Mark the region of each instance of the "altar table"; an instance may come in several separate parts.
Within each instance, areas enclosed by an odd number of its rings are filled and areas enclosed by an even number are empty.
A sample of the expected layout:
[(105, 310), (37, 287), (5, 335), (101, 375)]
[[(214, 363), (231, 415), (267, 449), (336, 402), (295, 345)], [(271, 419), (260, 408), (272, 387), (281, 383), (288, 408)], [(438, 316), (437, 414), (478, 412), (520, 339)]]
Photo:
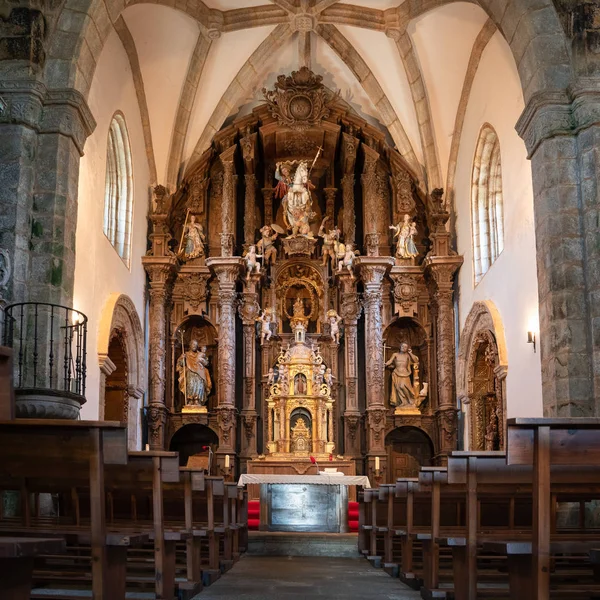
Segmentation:
[(366, 476), (320, 475), (243, 474), (239, 479), (238, 486), (249, 484), (261, 484), (260, 505), (260, 531), (339, 533), (348, 533), (348, 486), (356, 484), (370, 489), (370, 482)]

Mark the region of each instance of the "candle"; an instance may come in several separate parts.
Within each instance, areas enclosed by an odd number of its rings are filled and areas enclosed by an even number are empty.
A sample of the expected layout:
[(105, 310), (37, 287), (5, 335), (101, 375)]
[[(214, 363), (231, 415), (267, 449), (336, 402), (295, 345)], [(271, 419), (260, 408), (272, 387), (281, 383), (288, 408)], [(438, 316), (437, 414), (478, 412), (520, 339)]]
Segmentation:
[(149, 451), (149, 444), (146, 444), (145, 447), (145, 451)]
[(228, 469), (230, 468), (230, 457), (229, 455), (225, 455), (225, 468)]
[(379, 456), (376, 456), (375, 459), (375, 470), (378, 471), (380, 470), (380, 460)]

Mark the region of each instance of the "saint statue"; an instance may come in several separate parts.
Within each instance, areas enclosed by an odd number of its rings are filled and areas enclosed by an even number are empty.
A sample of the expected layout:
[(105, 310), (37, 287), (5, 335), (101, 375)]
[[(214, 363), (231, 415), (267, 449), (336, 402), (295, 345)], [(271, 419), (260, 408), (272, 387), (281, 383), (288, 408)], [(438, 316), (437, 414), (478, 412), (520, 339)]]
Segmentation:
[(328, 260), (330, 259), (335, 266), (336, 254), (336, 247), (338, 244), (341, 231), (336, 227), (332, 230), (326, 231), (325, 224), (329, 217), (326, 216), (322, 222), (318, 233), (319, 237), (323, 237), (322, 265), (326, 265)]
[(196, 219), (194, 215), (191, 215), (187, 224), (184, 228), (182, 243), (182, 257), (185, 261), (204, 256), (205, 252), (204, 245), (206, 240), (202, 225), (200, 223), (196, 223)]
[(261, 239), (257, 242), (256, 246), (259, 251), (261, 251), (264, 259), (264, 264), (266, 265), (272, 262), (273, 264), (276, 262), (277, 254), (277, 250), (274, 244), (279, 232), (273, 230), (272, 226), (266, 225), (260, 229)]
[(302, 320), (306, 317), (305, 313), (304, 304), (304, 300), (298, 296), (295, 300), (293, 304), (293, 317), (297, 319)]
[(394, 238), (398, 238), (396, 245), (396, 257), (401, 258), (408, 259), (416, 257), (419, 254), (413, 239), (417, 232), (415, 221), (410, 221), (410, 216), (405, 213), (403, 223), (398, 223), (398, 225), (392, 225), (388, 228), (394, 231)]
[[(286, 225), (292, 236), (302, 235), (313, 238), (310, 226), (310, 220), (316, 215), (312, 210), (312, 197), (311, 190), (316, 187), (310, 182), (310, 170), (306, 160), (283, 162), (276, 163), (275, 178), (278, 182), (275, 188), (275, 198), (282, 200), (284, 219)], [(320, 153), (320, 148), (311, 166), (314, 165)], [(295, 165), (295, 169), (292, 175), (292, 169)]]
[(206, 347), (204, 346), (199, 350), (198, 340), (191, 340), (188, 352), (183, 352), (178, 360), (176, 368), (179, 374), (179, 389), (184, 394), (186, 405), (194, 405), (205, 406), (212, 387), (212, 383), (210, 375), (207, 368), (209, 362), (206, 353)]
[(305, 374), (300, 373), (295, 376), (294, 381), (294, 395), (306, 395), (307, 389), (307, 380)]
[(419, 359), (412, 352), (407, 343), (403, 342), (400, 346), (399, 352), (394, 353), (389, 360), (385, 363), (386, 368), (392, 368), (392, 384), (390, 398), (390, 405), (395, 407), (404, 406), (415, 406), (415, 394), (412, 376), (413, 367), (418, 366)]

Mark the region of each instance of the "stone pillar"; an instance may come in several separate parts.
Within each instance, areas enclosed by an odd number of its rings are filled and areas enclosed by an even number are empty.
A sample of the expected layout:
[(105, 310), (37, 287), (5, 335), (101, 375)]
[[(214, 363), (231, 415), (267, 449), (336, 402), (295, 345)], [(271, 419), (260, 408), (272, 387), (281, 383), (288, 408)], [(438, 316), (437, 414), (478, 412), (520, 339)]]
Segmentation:
[(357, 260), (364, 285), (365, 341), (366, 350), (365, 361), (368, 366), (366, 370), (366, 395), (367, 405), (366, 414), (367, 426), (366, 430), (367, 438), (368, 466), (367, 473), (374, 478), (375, 464), (375, 457), (380, 456), (381, 471), (385, 471), (386, 454), (385, 449), (385, 433), (387, 412), (384, 395), (384, 358), (382, 312), (382, 290), (384, 278), (387, 272), (394, 265), (394, 259), (390, 257), (359, 257)]
[(215, 274), (218, 280), (219, 297), (218, 302), (219, 311), (218, 322), (218, 359), (219, 363), (218, 386), (218, 398), (217, 415), (219, 431), (219, 447), (217, 451), (217, 461), (220, 467), (224, 467), (224, 454), (234, 454), (236, 449), (236, 425), (235, 388), (236, 364), (236, 337), (235, 320), (237, 296), (236, 283), (243, 260), (238, 257), (216, 257), (207, 259), (206, 264)]
[[(600, 415), (600, 277), (599, 212), (600, 190), (598, 186), (600, 129), (600, 96), (597, 78), (585, 78), (571, 85), (568, 93), (537, 94), (530, 100), (517, 124), (517, 130), (525, 142), (532, 163), (537, 259), (540, 328), (539, 334), (544, 415), (550, 417), (591, 417)], [(587, 53), (591, 59), (596, 53)]]
[(0, 220), (0, 248), (4, 250), (14, 268), (5, 295), (8, 301), (43, 301), (72, 306), (75, 260), (75, 232), (77, 220), (77, 204), (79, 164), (86, 138), (91, 134), (96, 125), (83, 96), (73, 89), (47, 90), (42, 83), (25, 79), (11, 80), (0, 75), (0, 202), (2, 209)]
[(246, 281), (239, 312), (243, 325), (244, 367), (244, 382), (243, 405), (241, 414), (242, 420), (242, 434), (241, 447), (242, 471), (248, 459), (253, 458), (257, 455), (257, 423), (256, 400), (256, 320), (260, 312), (260, 307), (258, 302), (259, 294), (258, 290), (262, 274), (253, 272)]
[(379, 246), (380, 242), (379, 235), (379, 215), (380, 205), (377, 180), (377, 163), (379, 159), (379, 154), (364, 144), (362, 146), (365, 157), (363, 173), (361, 179), (363, 198), (364, 243), (366, 250), (368, 256), (376, 257), (379, 256)]
[(274, 188), (264, 188), (262, 189), (264, 208), (264, 224), (271, 224), (274, 222), (273, 207), (273, 198)]
[(255, 159), (257, 135), (255, 132), (242, 138), (240, 141), (245, 170), (245, 189), (244, 234), (244, 240), (245, 248), (255, 243), (255, 232), (257, 225), (255, 221), (256, 207), (256, 199), (257, 179), (255, 173), (256, 163)]
[(347, 273), (339, 273), (337, 276), (341, 293), (340, 302), (341, 306), (340, 311), (344, 326), (344, 342), (345, 408), (343, 416), (344, 422), (344, 454), (357, 458), (360, 456), (360, 436), (359, 425), (361, 417), (358, 404), (357, 341), (357, 323), (362, 309), (356, 289), (356, 281)]
[(457, 402), (455, 392), (455, 343), (454, 320), (453, 284), (454, 274), (463, 262), (462, 256), (452, 256), (436, 257), (426, 257), (424, 264), (425, 273), (429, 283), (432, 301), (434, 305), (432, 314), (435, 331), (434, 337), (436, 344), (435, 352), (437, 367), (437, 404), (435, 411), (439, 435), (439, 462), (445, 463), (448, 454), (452, 451), (457, 449)]
[(221, 234), (221, 256), (226, 257), (232, 257), (234, 246), (235, 220), (235, 188), (237, 180), (235, 173), (234, 155), (237, 146), (233, 145), (219, 156), (224, 168), (223, 179), (221, 214), (222, 215)]

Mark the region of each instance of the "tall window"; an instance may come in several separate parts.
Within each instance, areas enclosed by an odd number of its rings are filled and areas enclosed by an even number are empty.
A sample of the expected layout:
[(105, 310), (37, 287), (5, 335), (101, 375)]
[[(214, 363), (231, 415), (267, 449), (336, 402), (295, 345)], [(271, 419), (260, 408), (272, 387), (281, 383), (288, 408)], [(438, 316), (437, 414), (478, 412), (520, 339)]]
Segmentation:
[(489, 124), (485, 124), (481, 129), (475, 155), (472, 175), (471, 198), (472, 231), (473, 239), (475, 284), (480, 281), (502, 251), (504, 242), (502, 179), (500, 149), (498, 137), (495, 131)]
[(116, 113), (112, 119), (108, 135), (105, 192), (104, 221), (103, 228), (105, 234), (123, 261), (129, 266), (132, 217), (133, 193), (132, 161), (128, 134), (123, 114)]

